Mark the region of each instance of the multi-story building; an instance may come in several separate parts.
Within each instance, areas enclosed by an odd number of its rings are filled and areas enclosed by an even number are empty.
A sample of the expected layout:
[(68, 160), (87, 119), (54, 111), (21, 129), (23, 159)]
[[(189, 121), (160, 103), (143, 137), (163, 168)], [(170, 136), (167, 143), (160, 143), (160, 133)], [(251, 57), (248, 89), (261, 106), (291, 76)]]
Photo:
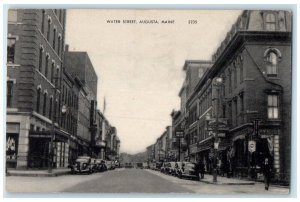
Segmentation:
[[(40, 168), (47, 167), (50, 162), (56, 167), (57, 156), (54, 154), (52, 161), (49, 161), (49, 147), (52, 128), (52, 121), (55, 121), (54, 134), (60, 149), (62, 148), (64, 152), (60, 151), (59, 161), (67, 162), (68, 144), (68, 138), (59, 130), (58, 119), (60, 115), (60, 104), (59, 102), (61, 78), (61, 69), (63, 64), (65, 25), (65, 10), (41, 9), (24, 9), (20, 10), (9, 10), (8, 15), (7, 72), (7, 145), (6, 158), (8, 167), (19, 168)], [(61, 166), (68, 165), (63, 163)]]
[(87, 53), (85, 52), (70, 52), (67, 45), (65, 49), (65, 65), (66, 71), (70, 73), (71, 76), (77, 79), (79, 83), (81, 83), (82, 87), (79, 92), (78, 97), (78, 111), (77, 130), (77, 134), (80, 141), (78, 152), (81, 155), (87, 155), (87, 154), (95, 156), (95, 152), (93, 152), (91, 148), (94, 148), (96, 143), (95, 138), (97, 131), (96, 115), (97, 103), (96, 99), (97, 97), (97, 82), (98, 78), (91, 62)]
[[(96, 136), (101, 134), (102, 127), (96, 123), (97, 112), (97, 76), (86, 52), (68, 52), (65, 56), (64, 43), (66, 10), (53, 9), (23, 9), (21, 10), (9, 10), (8, 21), (7, 76), (7, 131), (6, 135), (7, 141), (6, 162), (8, 168), (28, 169), (33, 168), (40, 168), (67, 167), (69, 163), (74, 161), (78, 155), (87, 155), (96, 156), (97, 151), (95, 150)], [(119, 138), (115, 137), (114, 144), (116, 152), (120, 146)]]
[(288, 179), (290, 170), (291, 142), (291, 13), (287, 11), (265, 11), (244, 11), (228, 33), (213, 57), (214, 64), (198, 83), (193, 94), (188, 98), (187, 105), (188, 110), (195, 111), (192, 106), (196, 105), (198, 129), (197, 135), (196, 155), (203, 160), (209, 156), (205, 150), (213, 146), (213, 136), (218, 134), (220, 140), (218, 157), (221, 167), (230, 169), (239, 176), (248, 176), (252, 168), (259, 167), (265, 157), (270, 157), (275, 171), (275, 177), (279, 179)]

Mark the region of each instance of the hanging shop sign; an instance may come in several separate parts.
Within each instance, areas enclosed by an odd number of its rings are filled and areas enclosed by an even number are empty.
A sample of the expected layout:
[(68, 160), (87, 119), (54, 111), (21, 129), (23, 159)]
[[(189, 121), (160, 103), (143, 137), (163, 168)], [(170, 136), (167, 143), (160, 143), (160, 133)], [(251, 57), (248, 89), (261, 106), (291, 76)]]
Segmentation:
[(252, 140), (251, 139), (248, 143), (248, 149), (250, 153), (252, 153), (256, 151), (256, 141)]

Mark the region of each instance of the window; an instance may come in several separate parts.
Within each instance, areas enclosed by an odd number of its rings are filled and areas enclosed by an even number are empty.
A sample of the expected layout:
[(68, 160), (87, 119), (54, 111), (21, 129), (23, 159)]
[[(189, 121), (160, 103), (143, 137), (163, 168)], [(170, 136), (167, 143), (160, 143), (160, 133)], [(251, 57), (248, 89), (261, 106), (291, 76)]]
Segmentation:
[(37, 91), (37, 95), (36, 106), (36, 110), (38, 114), (40, 111), (40, 101), (41, 89), (40, 87)]
[(228, 83), (229, 87), (228, 85), (229, 89), (229, 93), (233, 92), (232, 91), (232, 80), (231, 71), (229, 70), (228, 78), (229, 84)]
[(46, 109), (47, 97), (47, 93), (44, 93), (43, 100), (43, 113), (42, 111), (44, 117), (46, 114)]
[(61, 46), (60, 48), (61, 44), (61, 36), (59, 36), (58, 39), (57, 52), (58, 56), (60, 56), (60, 50)]
[(50, 38), (50, 33), (51, 23), (51, 19), (48, 19), (48, 23), (47, 32), (47, 39), (49, 42)]
[(45, 70), (45, 74), (44, 74), (47, 79), (48, 76), (48, 71), (49, 59), (49, 55), (46, 56)]
[(56, 63), (52, 62), (51, 69), (51, 83), (53, 83), (54, 79), (54, 74), (55, 64)]
[(276, 53), (272, 51), (270, 51), (267, 56), (267, 76), (272, 77), (276, 77), (277, 75), (277, 68), (278, 58)]
[(233, 78), (234, 76), (234, 88), (238, 87), (237, 86), (237, 65), (235, 61), (234, 64), (234, 71), (233, 74), (234, 72)]
[(59, 78), (58, 80), (59, 74), (59, 67), (58, 69), (57, 67), (56, 72), (55, 85), (58, 86), (59, 82), (58, 84)]
[(16, 38), (8, 38), (7, 51), (7, 62), (10, 63), (14, 63), (15, 54), (15, 50)]
[(55, 51), (56, 36), (56, 29), (53, 29), (53, 41), (52, 46)]
[(241, 122), (239, 123), (244, 123), (244, 96), (242, 93), (240, 96), (240, 118)]
[(7, 107), (12, 107), (12, 103), (13, 91), (13, 81), (7, 81)]
[(279, 110), (278, 95), (268, 95), (268, 118), (271, 119), (278, 119), (279, 117)]
[(49, 104), (49, 118), (52, 119), (52, 107), (53, 103), (53, 99), (51, 96)]
[(243, 65), (243, 61), (240, 55), (239, 57), (239, 61), (240, 75), (240, 83), (242, 83), (244, 79), (244, 72)]
[(271, 13), (269, 13), (265, 15), (265, 29), (268, 31), (275, 31), (276, 29), (276, 18), (275, 14)]
[(44, 28), (45, 14), (45, 10), (42, 10), (42, 22), (41, 27), (41, 31), (44, 35)]
[(42, 62), (43, 58), (43, 49), (44, 48), (40, 47), (39, 54), (39, 64), (38, 69), (41, 73), (42, 68), (42, 64), (43, 60)]

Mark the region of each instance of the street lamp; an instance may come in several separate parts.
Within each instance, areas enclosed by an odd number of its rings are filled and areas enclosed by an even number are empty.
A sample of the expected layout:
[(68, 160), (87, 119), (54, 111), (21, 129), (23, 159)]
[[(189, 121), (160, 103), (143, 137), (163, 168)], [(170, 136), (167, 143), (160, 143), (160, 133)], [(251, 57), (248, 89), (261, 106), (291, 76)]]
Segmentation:
[(55, 133), (55, 125), (54, 118), (60, 118), (64, 117), (65, 113), (66, 115), (67, 110), (67, 106), (65, 105), (63, 105), (61, 109), (61, 112), (62, 116), (59, 116), (55, 117), (54, 114), (56, 113), (53, 113), (51, 128), (51, 133), (50, 150), (50, 154), (48, 160), (48, 173), (52, 173), (53, 162), (53, 158), (54, 148), (53, 146)]
[(214, 80), (213, 85), (215, 86), (216, 92), (216, 98), (212, 98), (215, 99), (216, 99), (216, 118), (214, 130), (214, 161), (213, 178), (213, 182), (216, 183), (217, 181), (217, 158), (219, 146), (220, 141), (219, 136), (219, 116), (220, 94), (220, 89), (219, 89), (222, 84), (223, 80), (221, 77), (216, 77)]

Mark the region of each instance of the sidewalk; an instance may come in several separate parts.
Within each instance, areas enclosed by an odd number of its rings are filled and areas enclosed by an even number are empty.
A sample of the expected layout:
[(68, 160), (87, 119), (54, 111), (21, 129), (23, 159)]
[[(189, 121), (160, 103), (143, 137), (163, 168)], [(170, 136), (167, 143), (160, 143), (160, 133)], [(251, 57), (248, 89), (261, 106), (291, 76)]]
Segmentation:
[(53, 168), (52, 173), (48, 173), (48, 170), (24, 170), (8, 169), (7, 172), (7, 176), (23, 176), (40, 177), (52, 177), (69, 174), (70, 172), (70, 168), (57, 168), (59, 169), (54, 169)]
[(200, 183), (201, 182), (209, 184), (227, 185), (253, 185), (260, 182), (251, 181), (249, 180), (245, 180), (234, 178), (230, 178), (219, 176), (217, 176), (217, 181), (215, 184), (213, 181), (213, 175), (206, 174), (205, 176), (204, 174), (204, 179), (200, 179)]

